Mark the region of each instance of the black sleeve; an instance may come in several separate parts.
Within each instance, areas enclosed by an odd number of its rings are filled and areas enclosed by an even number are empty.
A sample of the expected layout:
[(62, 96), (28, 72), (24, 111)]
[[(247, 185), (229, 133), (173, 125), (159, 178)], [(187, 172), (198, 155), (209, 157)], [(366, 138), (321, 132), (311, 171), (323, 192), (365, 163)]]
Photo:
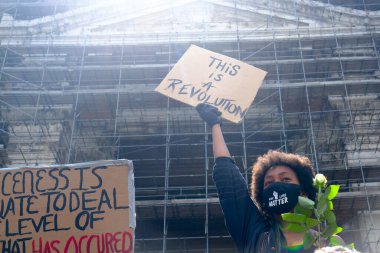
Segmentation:
[(238, 168), (231, 158), (225, 157), (220, 157), (215, 160), (213, 175), (214, 182), (217, 188), (220, 202), (225, 218), (226, 225), (229, 232), (235, 242), (239, 252), (243, 252), (247, 245), (250, 244), (249, 248), (255, 245), (265, 225), (264, 219), (253, 202), (248, 191), (247, 183), (244, 179)]

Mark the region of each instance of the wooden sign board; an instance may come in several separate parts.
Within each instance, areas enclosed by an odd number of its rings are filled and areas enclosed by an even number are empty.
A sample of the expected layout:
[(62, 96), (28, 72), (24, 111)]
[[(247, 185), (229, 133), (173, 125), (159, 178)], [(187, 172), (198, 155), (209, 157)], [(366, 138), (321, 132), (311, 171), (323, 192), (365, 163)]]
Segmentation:
[(127, 160), (115, 160), (43, 167), (31, 167), (12, 169), (0, 169), (0, 252), (21, 253), (46, 253), (133, 252), (135, 220), (134, 179), (132, 162)]
[(167, 96), (195, 107), (198, 103), (206, 103), (217, 107), (222, 114), (222, 117), (236, 123), (240, 122), (245, 115), (265, 77), (267, 72), (235, 59), (192, 45), (185, 53), (176, 64), (155, 90)]

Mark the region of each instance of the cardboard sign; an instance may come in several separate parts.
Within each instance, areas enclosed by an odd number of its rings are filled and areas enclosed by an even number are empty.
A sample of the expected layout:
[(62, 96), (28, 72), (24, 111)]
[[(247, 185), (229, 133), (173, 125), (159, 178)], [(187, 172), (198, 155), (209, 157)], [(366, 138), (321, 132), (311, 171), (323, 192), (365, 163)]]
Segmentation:
[(267, 72), (232, 58), (192, 45), (185, 53), (156, 89), (155, 90), (165, 95), (195, 107), (198, 103), (206, 103), (217, 107), (222, 114), (222, 117), (236, 123), (240, 122), (244, 116), (252, 102)]
[(9, 169), (0, 169), (0, 252), (19, 253), (70, 253), (111, 252), (133, 252), (135, 220), (135, 212), (133, 170), (132, 162), (127, 160), (115, 160), (57, 166)]

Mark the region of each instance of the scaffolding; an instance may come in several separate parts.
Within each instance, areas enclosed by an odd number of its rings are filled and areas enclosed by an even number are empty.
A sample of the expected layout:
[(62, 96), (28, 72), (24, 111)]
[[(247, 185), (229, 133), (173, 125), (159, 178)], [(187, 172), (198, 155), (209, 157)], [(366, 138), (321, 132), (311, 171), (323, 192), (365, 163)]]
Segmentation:
[(212, 177), (213, 161), (210, 130), (200, 119), (194, 109), (156, 93), (154, 89), (188, 48), (192, 44), (238, 59), (267, 71), (267, 76), (241, 125), (223, 122), (223, 129), (228, 148), (249, 184), (251, 175), (250, 167), (257, 158), (269, 149), (274, 149), (303, 154), (311, 159), (316, 170), (325, 174), (330, 182), (342, 186), (334, 204), (339, 224), (345, 229), (341, 236), (348, 242), (354, 242), (360, 251), (374, 253), (380, 251), (380, 56), (380, 3), (376, 0), (288, 0), (258, 1), (230, 0), (141, 1), (130, 3), (126, 6), (117, 1), (98, 1), (19, 0), (0, 2), (0, 167), (32, 165), (72, 163), (105, 159), (128, 159), (133, 161), (135, 170), (136, 202), (137, 221), (135, 252), (233, 252), (235, 248), (225, 226)]

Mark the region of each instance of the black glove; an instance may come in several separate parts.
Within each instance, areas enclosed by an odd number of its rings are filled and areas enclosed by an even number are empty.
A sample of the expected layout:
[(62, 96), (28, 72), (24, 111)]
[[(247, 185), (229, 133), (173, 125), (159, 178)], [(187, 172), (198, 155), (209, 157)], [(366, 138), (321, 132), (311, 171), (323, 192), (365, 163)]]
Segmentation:
[(221, 113), (217, 108), (208, 104), (201, 103), (196, 106), (196, 110), (198, 111), (200, 117), (211, 127), (215, 125), (216, 124), (220, 124), (221, 122), (221, 116), (220, 118)]

